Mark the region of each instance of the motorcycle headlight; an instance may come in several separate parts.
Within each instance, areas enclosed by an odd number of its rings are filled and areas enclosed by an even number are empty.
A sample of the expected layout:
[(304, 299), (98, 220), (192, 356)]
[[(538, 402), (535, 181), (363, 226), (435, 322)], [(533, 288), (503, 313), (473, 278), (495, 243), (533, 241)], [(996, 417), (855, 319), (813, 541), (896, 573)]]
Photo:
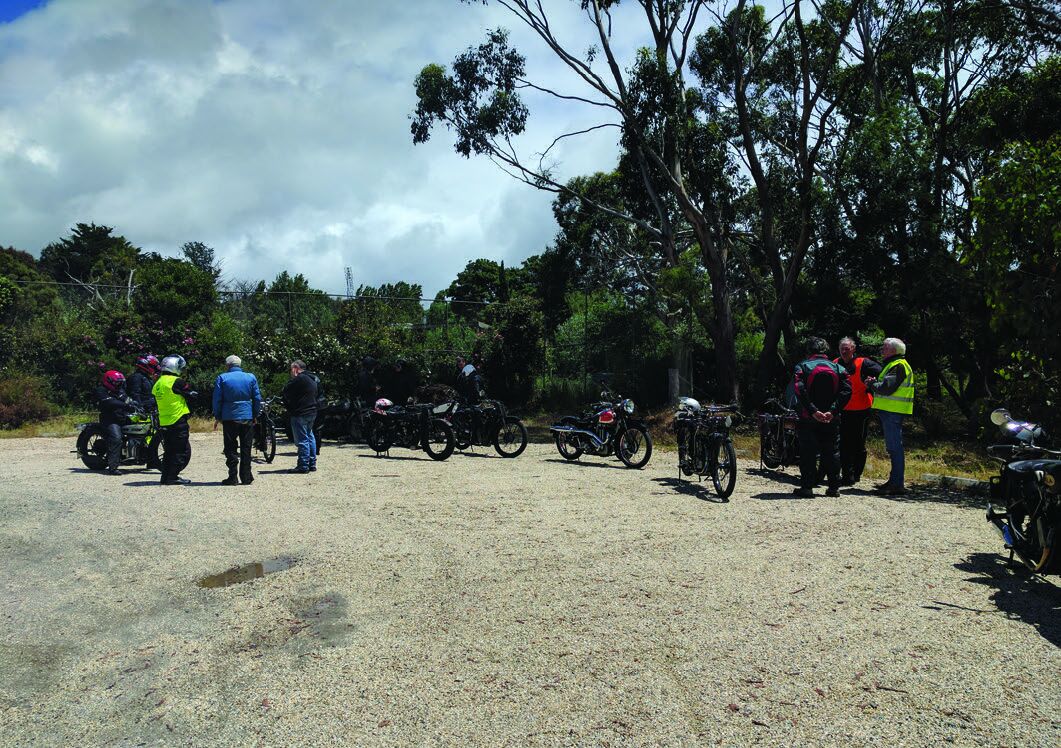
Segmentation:
[(622, 406), (624, 411), (628, 414), (632, 414), (634, 412), (635, 406), (634, 402), (630, 398), (624, 401)]

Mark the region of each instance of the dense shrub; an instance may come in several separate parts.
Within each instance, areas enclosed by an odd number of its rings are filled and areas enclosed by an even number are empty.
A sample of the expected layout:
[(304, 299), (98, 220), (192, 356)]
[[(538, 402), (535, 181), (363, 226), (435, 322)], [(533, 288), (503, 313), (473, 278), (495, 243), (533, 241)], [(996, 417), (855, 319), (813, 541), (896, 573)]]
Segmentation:
[(52, 415), (53, 409), (48, 400), (47, 393), (47, 383), (39, 377), (5, 371), (0, 373), (0, 428), (17, 428), (26, 423), (45, 419)]

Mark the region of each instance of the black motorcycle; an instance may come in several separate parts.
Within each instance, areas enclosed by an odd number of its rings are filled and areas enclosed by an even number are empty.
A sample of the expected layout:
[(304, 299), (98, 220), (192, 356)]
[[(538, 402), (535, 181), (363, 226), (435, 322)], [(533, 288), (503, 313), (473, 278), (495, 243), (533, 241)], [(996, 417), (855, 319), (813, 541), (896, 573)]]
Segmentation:
[(1061, 455), (1061, 451), (1049, 450), (1034, 443), (1043, 436), (1042, 428), (1034, 423), (1015, 421), (1004, 408), (992, 412), (991, 419), (1007, 437), (1007, 443), (992, 445), (987, 452), (1002, 463), (999, 475), (991, 478), (990, 485), (991, 502), (988, 507), (987, 518), (1001, 533), (1012, 560), (1015, 553), (1029, 570), (1038, 574), (1061, 574)]
[(504, 404), (499, 401), (487, 399), (474, 406), (455, 401), (434, 407), (435, 414), (443, 417), (450, 423), (454, 431), (457, 449), (464, 451), (473, 446), (492, 446), (501, 457), (516, 458), (525, 451), (528, 441), (528, 432), (523, 423), (517, 418), (509, 414)]
[[(137, 409), (130, 417), (130, 423), (121, 427), (122, 439), (120, 464), (145, 465), (149, 468), (160, 469), (164, 450), (163, 444), (158, 432), (159, 428), (157, 414)], [(76, 451), (84, 465), (91, 470), (104, 470), (107, 466), (107, 446), (104, 425), (97, 423), (79, 423), (76, 428), (80, 432), (76, 444)]]
[(608, 457), (615, 454), (626, 467), (639, 469), (647, 465), (652, 453), (652, 440), (643, 422), (632, 417), (635, 410), (634, 402), (606, 390), (601, 393), (602, 401), (593, 404), (583, 415), (562, 417), (558, 423), (550, 427), (559, 453), (566, 460), (573, 461), (585, 454)]
[(772, 469), (799, 464), (799, 446), (797, 436), (798, 415), (796, 411), (786, 406), (776, 398), (767, 401), (758, 416), (760, 439), (760, 467), (765, 466)]
[(681, 397), (673, 423), (678, 447), (678, 464), (680, 472), (686, 476), (696, 474), (700, 479), (710, 475), (716, 494), (722, 498), (728, 498), (734, 490), (736, 479), (736, 455), (729, 429), (739, 422), (740, 416), (736, 405), (702, 405), (693, 398)]
[(405, 406), (394, 405), (389, 400), (381, 399), (372, 410), (369, 430), (366, 439), (369, 446), (378, 454), (388, 452), (392, 445), (417, 450), (422, 449), (433, 459), (439, 461), (445, 460), (454, 452), (456, 441), (453, 429), (447, 421), (432, 412), (432, 406), (427, 404), (413, 404)]

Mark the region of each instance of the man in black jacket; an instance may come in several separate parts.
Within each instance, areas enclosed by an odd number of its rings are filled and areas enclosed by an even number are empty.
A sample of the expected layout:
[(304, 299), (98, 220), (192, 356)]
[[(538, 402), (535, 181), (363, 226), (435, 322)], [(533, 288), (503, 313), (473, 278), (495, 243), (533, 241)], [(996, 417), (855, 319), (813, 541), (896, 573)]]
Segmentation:
[(305, 363), (300, 360), (294, 360), (290, 366), (290, 380), (281, 394), (290, 420), (293, 439), (297, 446), (298, 451), (297, 466), (291, 471), (297, 473), (308, 473), (316, 470), (317, 453), (313, 427), (317, 413), (317, 385), (306, 369)]
[(99, 404), (99, 421), (104, 431), (107, 450), (107, 467), (104, 471), (110, 475), (120, 475), (118, 468), (120, 462), (122, 442), (122, 426), (129, 423), (129, 416), (134, 410), (134, 405), (126, 393), (124, 375), (120, 372), (111, 369), (102, 376), (101, 384), (96, 387), (95, 394)]
[(795, 367), (793, 382), (799, 416), (797, 435), (799, 440), (801, 484), (794, 492), (797, 496), (813, 497), (813, 487), (817, 484), (819, 454), (828, 480), (827, 496), (838, 496), (840, 483), (839, 456), (839, 427), (840, 413), (851, 397), (851, 387), (846, 369), (828, 359), (828, 344), (821, 338), (811, 337), (806, 344), (807, 358)]

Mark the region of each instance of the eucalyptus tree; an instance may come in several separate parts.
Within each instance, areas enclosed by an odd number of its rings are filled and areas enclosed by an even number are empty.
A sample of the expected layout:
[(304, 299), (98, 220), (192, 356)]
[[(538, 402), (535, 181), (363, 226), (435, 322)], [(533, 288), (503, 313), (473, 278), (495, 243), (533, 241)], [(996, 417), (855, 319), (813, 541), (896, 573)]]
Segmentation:
[[(455, 133), (455, 148), (462, 156), (485, 155), (514, 177), (534, 187), (566, 195), (636, 229), (664, 267), (678, 268), (685, 245), (694, 246), (709, 281), (710, 302), (704, 320), (714, 343), (722, 397), (735, 398), (739, 395), (731, 292), (728, 269), (731, 241), (726, 223), (727, 212), (718, 195), (727, 190), (717, 170), (701, 182), (692, 176), (709, 174), (704, 167), (705, 152), (698, 146), (715, 141), (716, 124), (699, 116), (704, 104), (687, 83), (691, 51), (707, 4), (704, 0), (641, 0), (623, 5), (633, 10), (618, 17), (619, 0), (580, 0), (578, 4), (593, 44), (582, 54), (563, 40), (544, 3), (533, 0), (493, 0), (541, 40), (552, 55), (565, 65), (582, 88), (573, 94), (527, 78), (525, 57), (510, 45), (508, 32), (500, 29), (489, 32), (484, 43), (457, 56), (449, 70), (435, 63), (425, 67), (415, 81), (418, 103), (411, 126), (414, 143), (427, 141), (435, 124), (442, 123)], [(578, 183), (565, 183), (546, 162), (552, 149), (567, 138), (606, 128), (618, 129), (627, 173), (634, 178), (640, 200), (624, 204), (581, 190)], [(529, 111), (522, 97), (528, 90), (600, 112), (600, 122), (582, 130), (559, 134), (536, 160), (518, 152), (513, 140), (526, 130)], [(615, 39), (616, 24), (634, 23), (636, 18), (647, 44), (630, 61), (621, 60)]]

